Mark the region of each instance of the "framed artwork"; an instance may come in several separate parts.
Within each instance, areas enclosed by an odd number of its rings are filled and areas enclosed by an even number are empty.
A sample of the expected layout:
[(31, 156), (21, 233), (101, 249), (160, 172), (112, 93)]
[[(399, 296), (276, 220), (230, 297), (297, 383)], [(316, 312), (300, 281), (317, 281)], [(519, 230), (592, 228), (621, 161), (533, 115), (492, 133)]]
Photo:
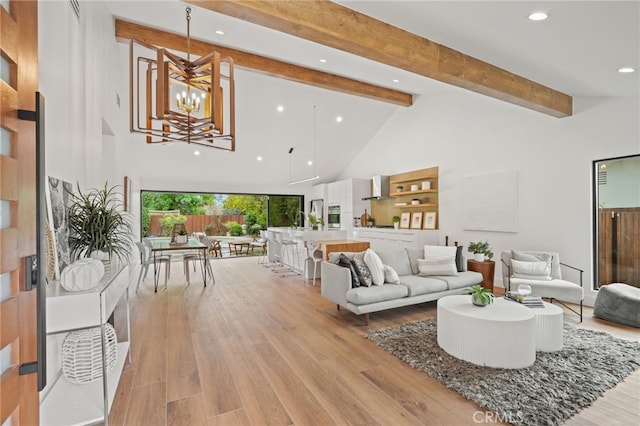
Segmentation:
[(411, 216), (409, 212), (405, 212), (401, 214), (401, 218), (399, 227), (405, 229), (409, 229), (410, 225), (410, 216)]
[(426, 212), (423, 225), (423, 229), (435, 229), (436, 227), (436, 212)]
[(411, 215), (411, 224), (410, 228), (413, 229), (422, 229), (422, 223), (423, 213), (421, 212), (413, 212)]
[(130, 212), (131, 210), (132, 187), (131, 182), (132, 184), (131, 179), (126, 176), (124, 178), (124, 189), (123, 193), (124, 197), (124, 211), (126, 212)]
[(53, 234), (56, 247), (52, 247), (52, 254), (55, 253), (55, 260), (54, 273), (55, 279), (60, 279), (60, 275), (64, 268), (72, 263), (69, 242), (69, 237), (70, 233), (68, 221), (68, 210), (71, 204), (69, 194), (73, 193), (73, 187), (71, 183), (50, 176), (48, 179), (48, 209), (50, 209), (49, 223), (53, 225)]

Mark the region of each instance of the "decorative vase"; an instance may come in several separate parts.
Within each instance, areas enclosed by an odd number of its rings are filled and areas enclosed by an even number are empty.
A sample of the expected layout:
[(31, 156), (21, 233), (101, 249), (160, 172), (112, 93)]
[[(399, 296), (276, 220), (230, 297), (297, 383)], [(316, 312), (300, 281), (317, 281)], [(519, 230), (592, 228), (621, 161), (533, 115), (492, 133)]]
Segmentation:
[(486, 303), (480, 300), (476, 299), (476, 297), (474, 296), (472, 296), (472, 301), (473, 305), (481, 307), (484, 307), (488, 305), (488, 303)]
[(399, 228), (399, 222), (394, 222), (393, 225), (395, 230), (398, 230)]
[(483, 253), (474, 253), (474, 260), (479, 262), (483, 262), (485, 259), (485, 254)]

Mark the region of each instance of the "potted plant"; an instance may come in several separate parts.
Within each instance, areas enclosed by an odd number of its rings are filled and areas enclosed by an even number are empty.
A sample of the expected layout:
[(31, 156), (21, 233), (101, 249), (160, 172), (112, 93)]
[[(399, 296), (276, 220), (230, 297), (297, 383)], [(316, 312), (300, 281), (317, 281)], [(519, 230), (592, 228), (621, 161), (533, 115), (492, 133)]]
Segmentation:
[(398, 192), (402, 192), (402, 191), (404, 187), (403, 185), (398, 185), (397, 184), (396, 189)]
[(121, 205), (116, 196), (115, 187), (109, 188), (106, 182), (103, 189), (93, 189), (83, 193), (77, 183), (77, 193), (69, 193), (70, 203), (68, 217), (70, 233), (69, 240), (69, 246), (72, 258), (77, 259), (85, 257), (91, 257), (106, 261), (116, 258), (120, 261), (127, 261), (133, 244), (131, 224), (121, 210)]
[(308, 219), (308, 220), (312, 228), (312, 230), (318, 230), (319, 220), (315, 214), (314, 213), (310, 213), (307, 215)]
[(400, 216), (393, 216), (392, 219), (393, 224), (394, 228), (395, 229), (399, 229)]
[(469, 293), (472, 297), (472, 302), (474, 305), (483, 307), (488, 305), (492, 303), (494, 296), (490, 290), (485, 288), (478, 284), (467, 289)]
[(491, 260), (493, 256), (493, 252), (491, 251), (489, 243), (487, 241), (483, 242), (479, 241), (477, 242), (473, 242), (469, 244), (468, 251), (469, 252), (474, 254), (474, 260), (481, 262), (487, 260)]
[(176, 236), (176, 243), (180, 244), (184, 244), (187, 243), (188, 239), (188, 237), (186, 229), (183, 228), (179, 230)]

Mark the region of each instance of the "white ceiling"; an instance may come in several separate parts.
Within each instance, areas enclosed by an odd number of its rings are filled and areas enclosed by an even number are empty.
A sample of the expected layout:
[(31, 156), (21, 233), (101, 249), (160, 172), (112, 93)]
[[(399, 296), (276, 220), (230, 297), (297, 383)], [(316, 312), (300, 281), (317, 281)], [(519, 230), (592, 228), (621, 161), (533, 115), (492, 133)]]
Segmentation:
[[(640, 1), (560, 1), (542, 2), (518, 1), (337, 1), (343, 5), (505, 69), (572, 96), (638, 96), (640, 92), (640, 72), (621, 74), (616, 70), (625, 65), (640, 69)], [(401, 107), (276, 79), (245, 70), (238, 70), (236, 80), (236, 129), (238, 150), (232, 160), (254, 163), (265, 184), (282, 184), (289, 180), (288, 148), (295, 145), (298, 158), (294, 159), (293, 179), (312, 175), (296, 162), (306, 162), (305, 156), (312, 156), (314, 137), (318, 146), (318, 172), (324, 181), (332, 181), (396, 110)], [(192, 6), (191, 35), (195, 38), (418, 95), (459, 90), (417, 75), (265, 28)], [(185, 4), (175, 0), (159, 1), (106, 1), (107, 8), (116, 17), (181, 34), (186, 34)], [(550, 16), (546, 21), (532, 22), (526, 18), (531, 11), (547, 11)], [(313, 130), (313, 105), (317, 105), (317, 134)], [(284, 113), (277, 113), (275, 109), (280, 103), (286, 107)], [(342, 123), (335, 123), (336, 114), (345, 117)], [(257, 155), (265, 157), (261, 164), (254, 162)], [(224, 35), (215, 34), (215, 30), (224, 30)]]

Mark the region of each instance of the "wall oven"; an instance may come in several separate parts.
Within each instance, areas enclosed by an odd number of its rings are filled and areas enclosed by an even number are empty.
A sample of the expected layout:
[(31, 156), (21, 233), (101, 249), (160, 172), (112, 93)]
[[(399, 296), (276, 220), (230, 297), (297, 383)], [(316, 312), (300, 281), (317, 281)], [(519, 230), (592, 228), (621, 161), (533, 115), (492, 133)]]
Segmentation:
[(328, 229), (340, 229), (341, 225), (340, 224), (340, 206), (339, 206), (333, 205), (335, 206), (328, 206)]

